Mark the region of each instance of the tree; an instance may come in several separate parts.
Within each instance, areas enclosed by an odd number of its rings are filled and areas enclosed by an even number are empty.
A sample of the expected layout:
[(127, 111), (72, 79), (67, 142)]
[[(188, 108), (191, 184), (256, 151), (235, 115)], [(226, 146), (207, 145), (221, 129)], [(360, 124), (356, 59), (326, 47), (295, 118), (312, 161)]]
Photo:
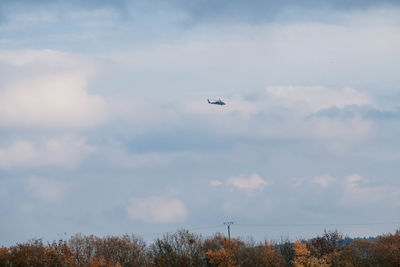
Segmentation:
[(377, 264), (381, 266), (399, 266), (400, 260), (400, 228), (393, 234), (385, 234), (377, 237), (377, 245), (372, 249), (371, 253), (376, 261)]
[(258, 253), (257, 254), (257, 262), (261, 263), (260, 264), (259, 266), (284, 266), (285, 262), (283, 257), (281, 253), (276, 249), (276, 245), (270, 243), (266, 241), (265, 240), (264, 244), (257, 249)]
[(333, 252), (337, 249), (340, 249), (344, 244), (344, 240), (342, 235), (336, 230), (334, 231), (325, 231), (324, 235), (322, 237), (318, 237), (311, 239), (308, 243), (308, 248), (311, 253), (311, 255), (315, 257), (320, 258), (325, 255), (329, 254)]
[(43, 267), (52, 266), (69, 266), (68, 262), (63, 255), (58, 253), (55, 249), (49, 246), (44, 246), (42, 241), (39, 239), (35, 240), (32, 240), (26, 243), (10, 247), (10, 253), (9, 262), (11, 266), (15, 267), (24, 266), (45, 266)]
[(122, 266), (144, 266), (147, 264), (146, 253), (146, 244), (140, 239), (134, 236), (124, 235), (121, 237), (114, 236), (110, 236), (100, 239), (96, 239), (96, 247), (95, 258), (103, 258), (107, 262), (114, 264), (118, 263)]
[(79, 234), (74, 235), (76, 236), (71, 237), (68, 243), (70, 250), (74, 256), (74, 263), (78, 266), (89, 266), (95, 259), (96, 247), (96, 243), (99, 239), (100, 238), (94, 236), (94, 235), (87, 236), (83, 236)]
[(294, 260), (295, 256), (295, 252), (293, 247), (293, 243), (287, 238), (281, 238), (280, 244), (278, 246), (281, 254), (285, 262), (285, 266), (292, 266), (292, 261)]
[(301, 242), (298, 240), (296, 240), (294, 245), (295, 257), (293, 264), (296, 267), (303, 267), (308, 266), (308, 263), (311, 252), (307, 249), (307, 245), (306, 244)]
[(204, 262), (205, 256), (202, 249), (201, 243), (201, 237), (186, 230), (179, 230), (173, 234), (166, 234), (162, 239), (158, 239), (152, 244), (150, 248), (150, 252), (154, 262), (155, 266), (201, 266)]
[(212, 251), (210, 250), (206, 252), (206, 254), (208, 258), (210, 263), (216, 266), (221, 267), (234, 267), (239, 266), (236, 261), (235, 258), (235, 253), (236, 253), (238, 249), (238, 245), (234, 242), (225, 239), (223, 243), (223, 248), (220, 249), (216, 251)]
[(0, 250), (0, 266), (9, 266), (10, 264), (10, 253), (9, 253), (7, 248), (3, 247), (1, 247)]

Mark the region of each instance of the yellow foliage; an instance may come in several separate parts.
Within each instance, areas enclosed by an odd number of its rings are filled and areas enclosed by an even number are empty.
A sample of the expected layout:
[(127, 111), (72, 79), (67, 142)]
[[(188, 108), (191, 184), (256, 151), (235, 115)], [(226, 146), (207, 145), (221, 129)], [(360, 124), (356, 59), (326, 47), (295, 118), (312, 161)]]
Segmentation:
[(296, 257), (293, 263), (295, 267), (303, 267), (308, 266), (308, 261), (310, 256), (310, 252), (307, 248), (306, 244), (302, 243), (301, 242), (297, 240), (294, 245), (294, 249)]
[(312, 256), (312, 257), (309, 258), (307, 262), (307, 266), (312, 267), (329, 267), (332, 265), (328, 263), (327, 263), (326, 259), (322, 257), (323, 258), (317, 258)]

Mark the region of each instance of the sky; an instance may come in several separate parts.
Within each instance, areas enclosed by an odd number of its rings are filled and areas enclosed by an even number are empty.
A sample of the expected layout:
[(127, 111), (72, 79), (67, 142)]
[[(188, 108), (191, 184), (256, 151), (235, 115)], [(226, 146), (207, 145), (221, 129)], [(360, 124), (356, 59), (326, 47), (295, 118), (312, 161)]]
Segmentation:
[[(400, 227), (400, 78), (400, 5), (398, 1), (314, 1), (230, 1), (226, 0), (106, 1), (20, 1), (2, 0), (0, 7), (0, 245), (9, 245), (39, 237), (50, 241), (80, 233), (102, 236), (132, 233), (150, 242), (168, 232), (183, 228), (205, 235), (227, 231), (222, 222), (232, 221), (231, 234), (235, 237), (252, 236), (256, 239), (308, 238), (323, 234), (324, 229), (336, 229), (348, 236), (371, 236), (394, 231)], [(207, 104), (207, 98), (223, 100), (228, 104), (222, 107)]]

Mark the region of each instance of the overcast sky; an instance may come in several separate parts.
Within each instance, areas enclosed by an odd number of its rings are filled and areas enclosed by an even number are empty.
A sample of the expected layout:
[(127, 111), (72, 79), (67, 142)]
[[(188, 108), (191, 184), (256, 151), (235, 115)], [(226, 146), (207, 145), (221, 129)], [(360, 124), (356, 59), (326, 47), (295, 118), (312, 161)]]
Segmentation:
[[(226, 232), (223, 221), (234, 221), (231, 235), (270, 239), (310, 237), (322, 234), (324, 229), (336, 229), (351, 236), (368, 236), (393, 231), (400, 226), (400, 78), (400, 6), (397, 1), (314, 1), (230, 1), (226, 0), (170, 1), (6, 1), (0, 3), (0, 245), (9, 245), (35, 238), (50, 240), (68, 237), (76, 233), (103, 235), (133, 233), (150, 241), (168, 231), (184, 228), (207, 235), (219, 231)], [(222, 98), (228, 105), (221, 107), (207, 104), (206, 98)]]

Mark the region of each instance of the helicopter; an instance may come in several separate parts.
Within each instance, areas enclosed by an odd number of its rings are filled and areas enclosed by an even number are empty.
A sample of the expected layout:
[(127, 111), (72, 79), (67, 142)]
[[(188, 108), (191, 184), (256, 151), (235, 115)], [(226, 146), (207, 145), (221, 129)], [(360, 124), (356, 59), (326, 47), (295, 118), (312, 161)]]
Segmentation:
[(212, 104), (219, 105), (223, 106), (221, 105), (225, 105), (227, 104), (220, 99), (216, 100), (211, 100), (211, 102), (208, 98), (207, 100), (209, 104)]

